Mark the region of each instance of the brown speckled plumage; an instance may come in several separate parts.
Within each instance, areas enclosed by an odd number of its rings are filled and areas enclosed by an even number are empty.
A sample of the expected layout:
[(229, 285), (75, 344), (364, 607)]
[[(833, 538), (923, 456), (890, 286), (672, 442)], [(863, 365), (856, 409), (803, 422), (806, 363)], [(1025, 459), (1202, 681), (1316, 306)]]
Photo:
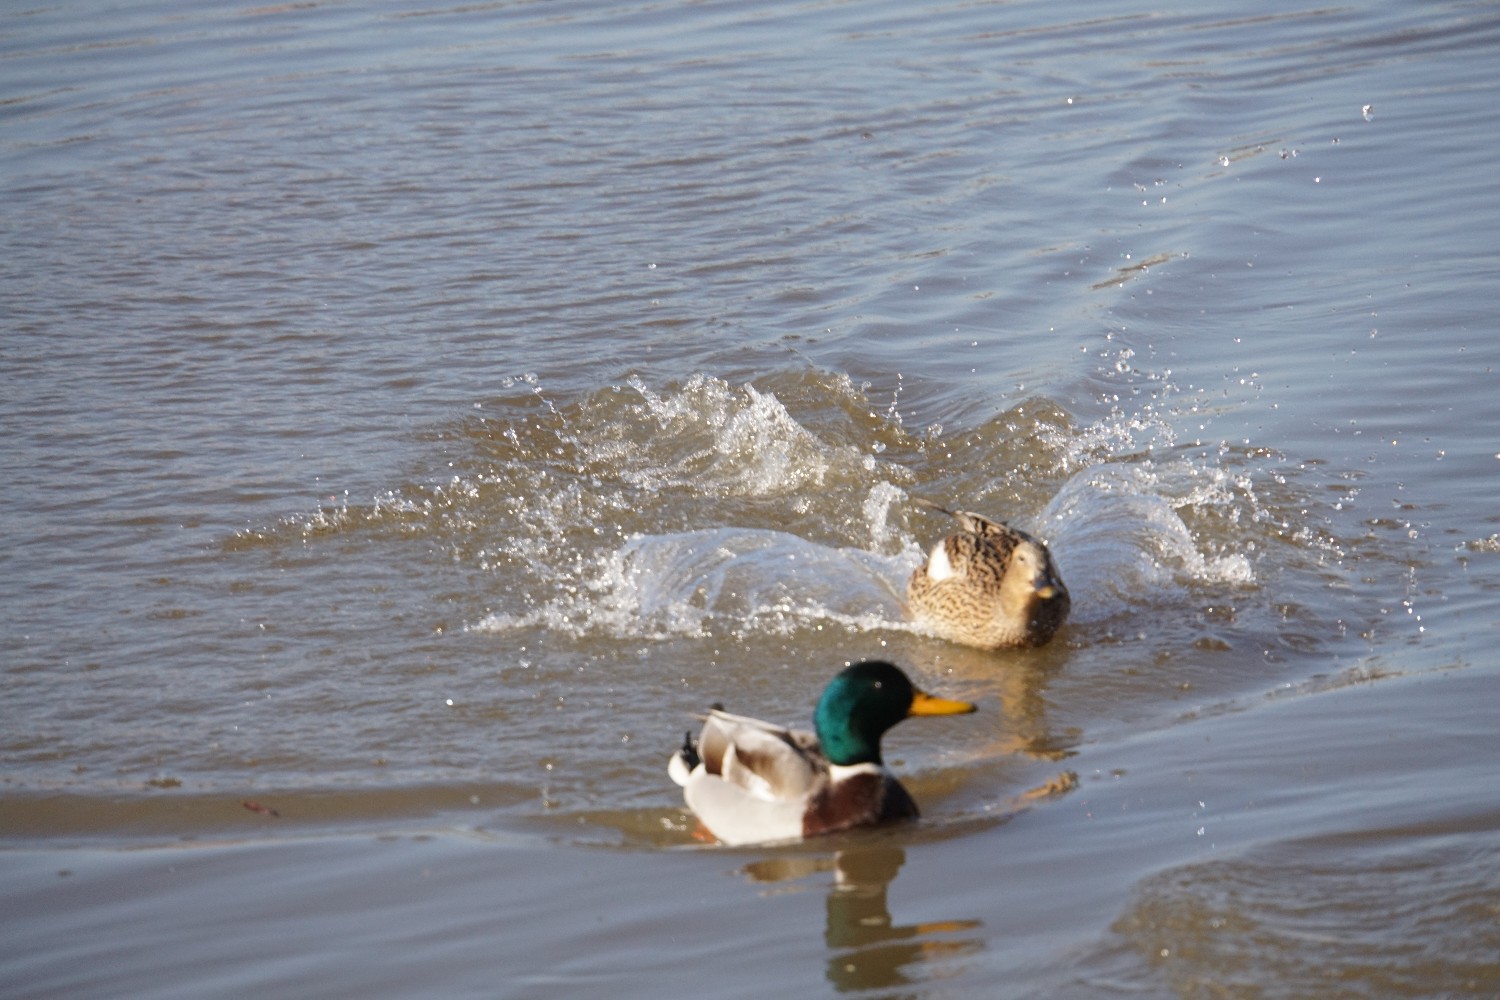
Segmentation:
[(1049, 641), (1064, 622), (1070, 609), (1070, 597), (1044, 543), (1023, 532), (971, 512), (951, 511), (923, 500), (918, 503), (954, 517), (960, 529), (934, 545), (925, 564), (913, 572), (908, 583), (908, 600), (913, 618), (933, 633), (952, 642), (988, 649), (1017, 646), (1040, 646)]

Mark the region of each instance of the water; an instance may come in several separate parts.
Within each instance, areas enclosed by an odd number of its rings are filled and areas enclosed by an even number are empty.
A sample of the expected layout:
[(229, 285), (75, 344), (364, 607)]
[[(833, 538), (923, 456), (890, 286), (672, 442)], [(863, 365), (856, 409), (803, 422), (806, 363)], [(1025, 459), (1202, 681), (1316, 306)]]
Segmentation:
[[(19, 995), (477, 994), (519, 997), (796, 994), (1158, 996), (1494, 996), (1500, 987), (1500, 841), (1493, 732), (1500, 343), (1491, 316), (1500, 194), (1491, 177), (1500, 17), (1486, 4), (1225, 10), (1017, 4), (386, 4), (242, 7), (149, 4), (7, 11), (0, 34), (0, 393), (5, 697), (0, 704), (0, 880), (7, 903), (0, 969)], [(925, 810), (921, 826), (774, 850), (704, 849), (664, 771), (665, 758), (706, 703), (802, 724), (823, 683), (845, 661), (876, 655), (902, 662), (925, 687), (981, 703), (979, 716), (910, 722), (891, 733), (887, 754)], [(1075, 600), (1071, 623), (1046, 649), (988, 654), (941, 644), (905, 621), (901, 583), (943, 527), (917, 496), (1006, 518), (1049, 539)]]

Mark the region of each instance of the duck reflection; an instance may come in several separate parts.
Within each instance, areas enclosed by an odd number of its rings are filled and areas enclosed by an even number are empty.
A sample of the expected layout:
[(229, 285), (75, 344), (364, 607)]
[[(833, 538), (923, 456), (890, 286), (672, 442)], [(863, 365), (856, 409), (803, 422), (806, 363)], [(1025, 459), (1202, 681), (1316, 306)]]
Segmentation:
[(905, 850), (895, 845), (863, 845), (838, 851), (833, 857), (776, 857), (747, 865), (744, 872), (755, 881), (782, 881), (832, 869), (835, 877), (826, 901), (825, 941), (830, 951), (826, 976), (841, 993), (911, 984), (931, 979), (932, 971), (920, 972), (915, 966), (952, 959), (982, 949), (979, 937), (950, 937), (980, 928), (980, 920), (955, 920), (897, 925), (889, 912), (887, 890), (905, 862)]
[(1054, 730), (1047, 717), (1047, 688), (1052, 678), (1067, 660), (1068, 648), (1055, 645), (1042, 650), (987, 652), (951, 646), (926, 650), (912, 657), (924, 673), (959, 681), (963, 697), (980, 702), (983, 710), (998, 702), (998, 725), (988, 742), (976, 747), (981, 757), (1018, 756), (1055, 763), (1072, 756), (1082, 736), (1077, 730)]

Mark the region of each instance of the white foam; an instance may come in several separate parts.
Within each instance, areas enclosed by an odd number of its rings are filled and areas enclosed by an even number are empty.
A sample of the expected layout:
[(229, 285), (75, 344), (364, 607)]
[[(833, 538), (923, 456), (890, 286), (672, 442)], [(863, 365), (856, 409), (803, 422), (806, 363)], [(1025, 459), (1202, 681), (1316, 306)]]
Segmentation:
[(676, 392), (667, 396), (651, 391), (636, 377), (629, 384), (643, 399), (645, 415), (650, 423), (644, 448), (636, 445), (628, 456), (619, 454), (621, 442), (606, 442), (607, 454), (595, 447), (594, 456), (616, 460), (625, 479), (648, 488), (687, 484), (716, 495), (755, 497), (779, 496), (822, 486), (832, 472), (854, 473), (867, 467), (866, 457), (852, 446), (827, 444), (800, 424), (773, 393), (763, 392), (748, 384), (735, 388), (723, 380), (699, 374), (691, 378)]
[(1082, 621), (1102, 620), (1132, 604), (1151, 601), (1164, 589), (1200, 584), (1250, 586), (1256, 581), (1253, 565), (1246, 553), (1209, 554), (1202, 550), (1173, 502), (1161, 493), (1161, 479), (1155, 471), (1143, 465), (1106, 464), (1086, 469), (1072, 477), (1041, 515), (1042, 528), (1073, 597), (1073, 619)]
[[(904, 608), (904, 580), (926, 555), (905, 528), (909, 489), (917, 478), (904, 461), (877, 458), (868, 429), (848, 424), (848, 384), (818, 385), (805, 426), (773, 392), (698, 374), (672, 389), (651, 389), (641, 379), (550, 412), (558, 419), (525, 422), (496, 479), (518, 522), (481, 551), (501, 556), (486, 565), (521, 570), (500, 608), (471, 627), (486, 630), (541, 628), (579, 635), (660, 638), (753, 630), (784, 633), (831, 622), (854, 630), (911, 629)], [(1075, 622), (1100, 621), (1147, 604), (1180, 601), (1185, 588), (1256, 586), (1256, 524), (1266, 517), (1246, 467), (1220, 464), (1213, 450), (1178, 447), (1171, 423), (1150, 407), (1131, 417), (1115, 411), (1088, 427), (1071, 427), (1065, 419), (1022, 418), (1020, 407), (1001, 427), (1007, 441), (1028, 436), (1046, 449), (1035, 472), (1072, 475), (1031, 524), (1049, 542), (1071, 592)], [(1016, 457), (1003, 447), (947, 486), (976, 496), (997, 489), (992, 477), (1029, 475), (1028, 469), (986, 468)], [(663, 525), (712, 522), (695, 530), (663, 531)]]
[(492, 614), (471, 627), (479, 631), (499, 631), (538, 626), (578, 633), (597, 631), (619, 636), (659, 638), (752, 628), (762, 631), (787, 632), (821, 621), (833, 621), (859, 629), (903, 627), (904, 612), (898, 588), (913, 565), (911, 549), (888, 557), (860, 549), (821, 545), (785, 532), (760, 529), (718, 528), (667, 534), (633, 536), (619, 549), (603, 554), (583, 578), (581, 587), (565, 591), (527, 614)]

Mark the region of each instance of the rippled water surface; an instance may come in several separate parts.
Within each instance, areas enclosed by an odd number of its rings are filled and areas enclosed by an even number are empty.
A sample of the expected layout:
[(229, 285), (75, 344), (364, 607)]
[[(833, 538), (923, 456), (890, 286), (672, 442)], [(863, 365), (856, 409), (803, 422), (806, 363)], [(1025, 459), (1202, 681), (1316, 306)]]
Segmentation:
[[(36, 6), (0, 14), (0, 396), (5, 697), (0, 702), (0, 963), (23, 994), (656, 996), (977, 995), (1289, 997), (1494, 996), (1500, 989), (1500, 816), (1493, 775), (1500, 539), (1500, 333), (1496, 326), (1500, 13), (1488, 4), (1263, 7), (876, 3), (581, 3)], [(887, 738), (887, 756), (924, 807), (921, 825), (781, 849), (706, 848), (663, 765), (708, 702), (799, 725), (833, 671), (871, 655), (901, 662), (924, 687), (980, 703), (978, 716), (906, 723)], [(1047, 539), (1074, 598), (1070, 623), (1042, 650), (983, 653), (936, 641), (907, 620), (903, 581), (945, 527), (920, 498), (1000, 516)]]

